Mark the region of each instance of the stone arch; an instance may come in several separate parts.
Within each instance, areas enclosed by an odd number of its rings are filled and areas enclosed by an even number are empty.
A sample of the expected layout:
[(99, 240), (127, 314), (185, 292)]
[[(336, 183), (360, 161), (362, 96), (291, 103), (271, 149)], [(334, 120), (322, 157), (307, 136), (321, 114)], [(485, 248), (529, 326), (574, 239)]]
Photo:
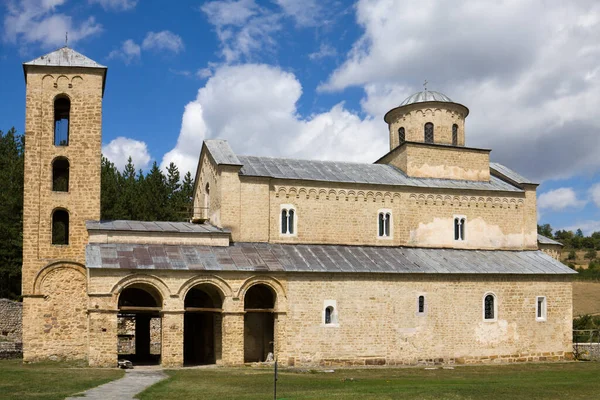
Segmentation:
[(236, 297), (240, 299), (244, 299), (246, 292), (253, 286), (259, 284), (263, 284), (269, 287), (273, 290), (276, 296), (275, 312), (287, 312), (287, 297), (284, 289), (282, 284), (276, 279), (272, 277), (268, 276), (254, 276), (245, 280), (240, 287), (237, 293)]
[(123, 289), (138, 284), (143, 284), (148, 285), (156, 290), (162, 298), (163, 303), (162, 306), (163, 308), (167, 299), (171, 297), (171, 293), (167, 285), (159, 278), (153, 275), (143, 274), (130, 274), (122, 279), (113, 286), (110, 292), (118, 298)]
[(79, 272), (84, 278), (87, 278), (85, 266), (83, 264), (72, 261), (58, 261), (47, 264), (39, 271), (34, 279), (33, 288), (33, 295), (41, 295), (41, 286), (45, 279), (48, 274), (53, 271), (57, 269), (65, 268), (69, 268)]
[(233, 295), (232, 289), (226, 281), (218, 276), (211, 275), (209, 276), (196, 276), (187, 280), (187, 281), (182, 284), (177, 292), (178, 297), (183, 301), (188, 292), (194, 287), (200, 285), (205, 284), (209, 284), (215, 286), (220, 292), (223, 298), (224, 304), (226, 299), (231, 298)]

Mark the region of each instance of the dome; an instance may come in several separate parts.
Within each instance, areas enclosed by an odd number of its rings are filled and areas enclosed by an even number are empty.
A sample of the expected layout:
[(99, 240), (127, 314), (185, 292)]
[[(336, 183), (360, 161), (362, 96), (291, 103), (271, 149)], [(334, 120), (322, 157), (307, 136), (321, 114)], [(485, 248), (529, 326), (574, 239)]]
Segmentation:
[(425, 91), (418, 92), (413, 94), (404, 100), (399, 106), (403, 106), (415, 103), (428, 102), (432, 101), (445, 102), (453, 102), (449, 97), (439, 92), (433, 91), (423, 90)]

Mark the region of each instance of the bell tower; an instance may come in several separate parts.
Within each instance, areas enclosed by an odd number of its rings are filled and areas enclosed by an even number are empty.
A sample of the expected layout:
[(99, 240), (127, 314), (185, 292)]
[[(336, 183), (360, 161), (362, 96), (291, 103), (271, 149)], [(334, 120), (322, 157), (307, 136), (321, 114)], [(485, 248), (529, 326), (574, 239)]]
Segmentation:
[(55, 51), (23, 64), (26, 86), (24, 200), (22, 290), (24, 299), (23, 314), (24, 361), (42, 359), (85, 359), (87, 355), (87, 281), (85, 267), (85, 249), (88, 239), (85, 220), (100, 220), (100, 183), (102, 104), (107, 68), (66, 46)]

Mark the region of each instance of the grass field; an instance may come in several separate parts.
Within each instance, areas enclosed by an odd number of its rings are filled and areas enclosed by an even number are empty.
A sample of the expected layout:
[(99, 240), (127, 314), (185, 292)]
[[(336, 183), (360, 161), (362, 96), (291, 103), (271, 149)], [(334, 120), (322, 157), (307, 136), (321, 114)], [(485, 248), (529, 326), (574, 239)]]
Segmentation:
[[(278, 386), (278, 399), (415, 399), (423, 400), (504, 399), (518, 400), (555, 399), (591, 399), (600, 397), (600, 363), (566, 363), (504, 365), (490, 366), (461, 366), (451, 370), (444, 369), (426, 370), (422, 368), (381, 369), (341, 369), (331, 373), (315, 372), (280, 372)], [(233, 369), (189, 369), (168, 371), (170, 378), (151, 387), (138, 396), (141, 400), (170, 399), (222, 399), (251, 400), (273, 399), (273, 379), (271, 371), (246, 367)]]
[(66, 397), (87, 389), (124, 376), (123, 371), (111, 369), (103, 369), (81, 368), (74, 364), (62, 363), (40, 363), (24, 365), (21, 360), (0, 360), (0, 399), (7, 400), (11, 399), (26, 400), (32, 399), (55, 400), (62, 400)]
[(575, 317), (586, 314), (595, 315), (600, 315), (600, 282), (573, 281), (573, 316)]

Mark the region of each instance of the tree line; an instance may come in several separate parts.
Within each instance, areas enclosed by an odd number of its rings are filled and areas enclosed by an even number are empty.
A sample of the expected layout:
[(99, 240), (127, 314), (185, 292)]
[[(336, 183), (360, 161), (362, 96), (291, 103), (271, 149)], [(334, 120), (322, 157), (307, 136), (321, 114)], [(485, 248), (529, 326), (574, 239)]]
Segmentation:
[[(123, 219), (149, 221), (182, 221), (189, 220), (193, 193), (193, 180), (189, 171), (182, 179), (177, 166), (172, 162), (164, 174), (155, 161), (147, 173), (136, 169), (130, 157), (122, 172), (106, 158), (102, 156), (101, 165), (101, 220)], [(12, 128), (5, 133), (0, 131), (0, 298), (19, 299), (21, 292), (21, 278), (23, 231), (24, 144), (25, 136), (17, 134), (16, 129)]]
[(591, 249), (600, 250), (600, 232), (593, 232), (590, 236), (585, 236), (580, 228), (575, 231), (561, 230), (554, 231), (550, 224), (544, 224), (542, 225), (538, 225), (538, 233), (542, 235), (560, 242), (564, 245), (566, 250), (573, 249), (577, 250), (584, 249)]

